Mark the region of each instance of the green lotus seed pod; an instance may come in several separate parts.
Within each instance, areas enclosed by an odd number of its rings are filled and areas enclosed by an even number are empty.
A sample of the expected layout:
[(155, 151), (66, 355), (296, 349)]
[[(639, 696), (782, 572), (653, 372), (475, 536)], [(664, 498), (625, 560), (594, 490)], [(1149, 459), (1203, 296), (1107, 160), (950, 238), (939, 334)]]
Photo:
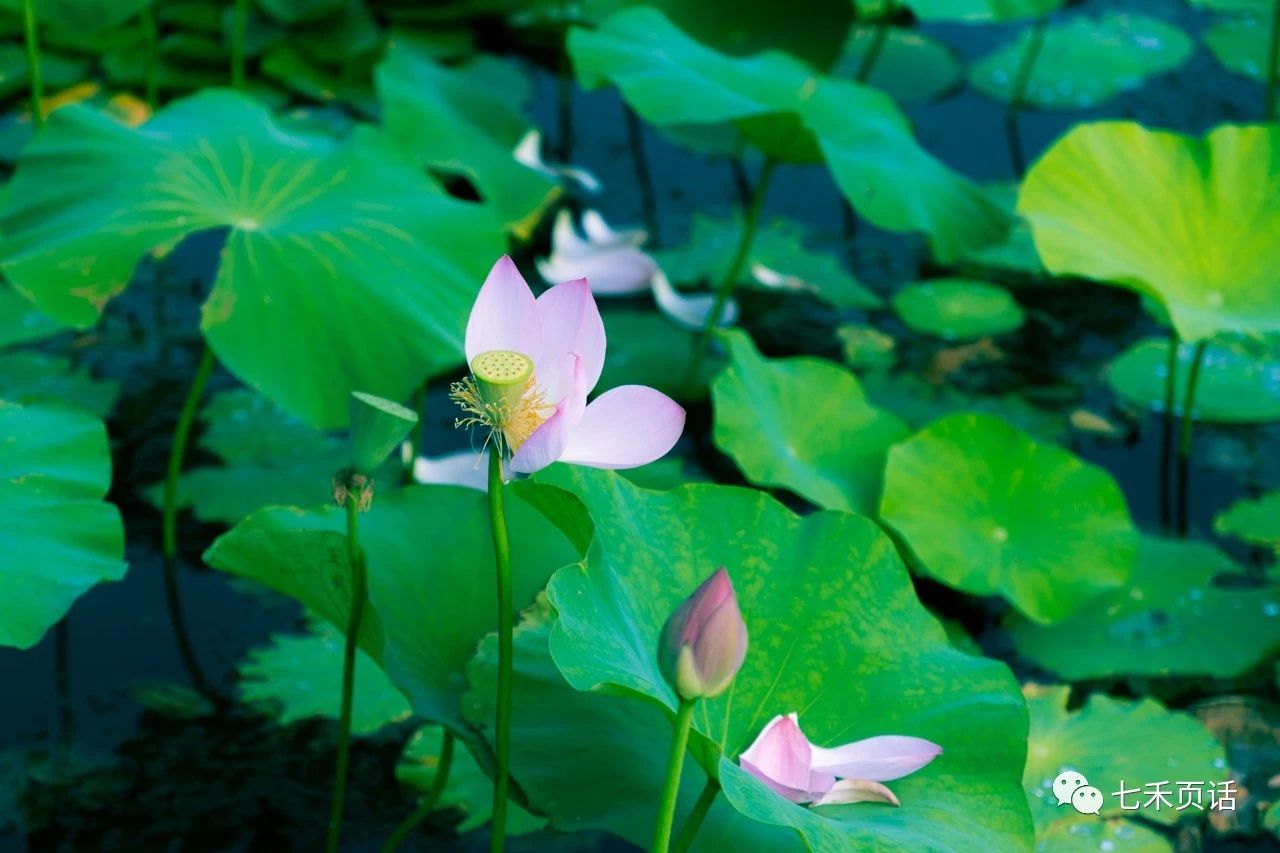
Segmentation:
[(351, 419), (352, 468), (356, 473), (371, 475), (387, 458), (405, 438), (418, 422), (418, 415), (410, 409), (389, 400), (361, 392), (353, 392), (351, 396)]

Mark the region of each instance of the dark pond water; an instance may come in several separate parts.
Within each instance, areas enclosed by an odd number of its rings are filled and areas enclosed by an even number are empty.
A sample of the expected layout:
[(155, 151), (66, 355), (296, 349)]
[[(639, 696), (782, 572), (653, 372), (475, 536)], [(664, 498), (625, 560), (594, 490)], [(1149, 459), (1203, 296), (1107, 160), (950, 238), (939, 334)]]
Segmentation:
[[(211, 716), (186, 721), (145, 709), (134, 695), (138, 684), (191, 681), (193, 675), (176, 646), (158, 549), (159, 518), (135, 490), (162, 478), (171, 429), (198, 355), (197, 310), (219, 241), (215, 234), (185, 245), (162, 278), (148, 271), (112, 309), (84, 361), (122, 383), (123, 396), (109, 424), (116, 468), (112, 499), (120, 505), (127, 523), (130, 571), (123, 583), (100, 586), (77, 603), (60, 641), (56, 631), (27, 653), (0, 649), (0, 752), (19, 748), (57, 754), (62, 738), (71, 741), (71, 769), (41, 766), (26, 800), (37, 825), (27, 834), (0, 834), (0, 850), (315, 850), (329, 795), (333, 726), (319, 722), (278, 728), (228, 703)], [(998, 380), (1004, 389), (1066, 388), (1098, 411), (1108, 411), (1099, 369), (1128, 342), (1152, 330), (1133, 298), (1100, 288), (1086, 299), (1053, 291), (1019, 296), (1063, 324), (1022, 336), (1034, 342), (1012, 352)], [(219, 530), (183, 520), (179, 579), (184, 628), (200, 673), (221, 695), (232, 695), (235, 665), (247, 650), (272, 632), (300, 625), (296, 607), (243, 592), (200, 565), (199, 555)], [(1223, 72), (1202, 48), (1186, 67), (1092, 113), (1024, 114), (1021, 134), (1029, 160), (1074, 121), (1102, 115), (1134, 117), (1148, 124), (1198, 132), (1223, 121), (1252, 121), (1260, 115), (1261, 87)], [(555, 138), (563, 118), (557, 80), (534, 68), (534, 120), (571, 160), (601, 175), (609, 189), (598, 203), (611, 223), (639, 223), (643, 217), (622, 104), (613, 92), (572, 93), (570, 140)], [(824, 168), (784, 168), (768, 194), (766, 213), (800, 219), (828, 244), (846, 249), (861, 280), (880, 288), (911, 279), (920, 259), (916, 242), (862, 226), (847, 244), (841, 202)], [(1199, 433), (1190, 504), (1192, 527), (1207, 533), (1212, 516), (1240, 493), (1280, 484), (1275, 430), (1203, 430)], [(1000, 104), (966, 91), (935, 104), (910, 108), (922, 142), (957, 169), (983, 180), (1013, 177)], [(682, 243), (693, 211), (725, 212), (738, 202), (737, 182), (728, 162), (701, 159), (646, 129), (643, 138), (660, 211), (658, 241), (664, 246)], [(351, 850), (375, 849), (413, 804), (394, 782), (392, 770), (407, 728), (357, 745), (346, 836)], [(1137, 422), (1129, 440), (1083, 440), (1075, 449), (1118, 476), (1139, 526), (1155, 530), (1159, 516), (1155, 472), (1159, 459), (1158, 422)], [(831, 317), (816, 309), (762, 320), (755, 331), (765, 349), (778, 353), (815, 349), (813, 336), (796, 341), (795, 324), (824, 329), (826, 347), (835, 354)], [(1017, 28), (927, 27), (969, 60), (984, 55)], [(450, 430), (453, 414), (438, 387), (428, 396), (427, 452), (466, 447), (466, 438)], [(1093, 11), (1110, 8), (1154, 14), (1196, 33), (1204, 16), (1174, 0), (1083, 4)], [(442, 819), (436, 834), (419, 834), (405, 849), (482, 849), (484, 833), (457, 840)], [(990, 616), (982, 604), (959, 606), (945, 589), (925, 584), (921, 591), (929, 603), (975, 625)], [(512, 843), (513, 850), (620, 848), (616, 842), (541, 836)], [(688, 447), (711, 470), (732, 480), (733, 465), (715, 456), (703, 429)], [(1196, 685), (1163, 698), (1181, 705), (1232, 685)], [(692, 412), (694, 424), (709, 424), (706, 408)], [(230, 376), (218, 375), (214, 388), (231, 384)], [(1138, 691), (1145, 685), (1121, 684), (1115, 689)], [(1269, 679), (1262, 698), (1276, 699)]]

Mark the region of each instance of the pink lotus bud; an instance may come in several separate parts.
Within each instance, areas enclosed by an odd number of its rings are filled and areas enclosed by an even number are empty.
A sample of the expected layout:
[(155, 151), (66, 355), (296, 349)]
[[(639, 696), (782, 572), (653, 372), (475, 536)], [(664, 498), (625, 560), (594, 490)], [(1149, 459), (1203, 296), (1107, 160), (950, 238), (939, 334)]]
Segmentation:
[(659, 661), (664, 675), (682, 699), (713, 698), (728, 687), (742, 665), (747, 649), (747, 632), (728, 573), (722, 566), (692, 594), (666, 622), (660, 640)]

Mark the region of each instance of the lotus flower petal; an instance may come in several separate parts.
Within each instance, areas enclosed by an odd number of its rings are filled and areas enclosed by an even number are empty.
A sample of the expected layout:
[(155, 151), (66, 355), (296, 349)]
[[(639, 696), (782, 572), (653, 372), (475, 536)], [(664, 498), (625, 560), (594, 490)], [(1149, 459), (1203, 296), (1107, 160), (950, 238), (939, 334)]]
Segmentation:
[[(548, 404), (556, 404), (569, 393), (573, 379), (572, 370), (580, 369), (582, 373), (580, 389), (584, 398), (595, 386), (603, 369), (606, 346), (605, 327), (587, 282), (584, 278), (555, 285), (537, 298), (536, 303), (543, 331), (544, 344), (541, 355), (535, 362), (535, 371)], [(565, 358), (576, 353), (577, 359)]]
[[(811, 745), (799, 727), (796, 713), (783, 716), (777, 716), (770, 721), (753, 742), (740, 756), (742, 766), (775, 789), (779, 786), (794, 792), (808, 792), (810, 781)], [(778, 791), (789, 798), (788, 794)], [(793, 800), (799, 802), (807, 800)]]
[(513, 152), (514, 158), (527, 167), (556, 178), (567, 178), (577, 183), (588, 193), (598, 193), (602, 187), (601, 182), (588, 170), (569, 165), (553, 165), (545, 163), (541, 154), (541, 132), (536, 129), (530, 129), (518, 143)]
[(646, 386), (628, 385), (609, 390), (590, 403), (573, 431), (561, 461), (601, 468), (630, 468), (647, 464), (665, 455), (679, 439), (685, 422), (685, 411), (673, 400), (660, 392)]
[(569, 443), (571, 435), (583, 418), (586, 397), (583, 361), (575, 352), (565, 357), (574, 378), (572, 387), (557, 404), (555, 412), (544, 422), (521, 444), (512, 457), (510, 464), (512, 470), (521, 473), (533, 473), (561, 459)]
[(480, 353), (496, 350), (507, 350), (521, 353), (536, 361), (542, 350), (543, 333), (536, 301), (532, 292), (510, 258), (504, 255), (490, 271), (474, 302), (467, 324), (464, 349), (469, 364)]
[[(715, 298), (714, 294), (703, 294), (685, 295), (675, 288), (663, 272), (658, 268), (652, 277), (652, 292), (659, 309), (668, 317), (681, 326), (696, 331), (704, 328), (714, 306)], [(738, 319), (738, 307), (736, 301), (731, 298), (725, 302), (718, 325), (724, 327), (732, 326)]]
[(845, 804), (861, 802), (876, 802), (899, 806), (900, 802), (894, 793), (879, 782), (863, 779), (840, 779), (823, 796), (813, 804), (819, 806)]
[(879, 781), (890, 781), (913, 773), (929, 763), (942, 752), (941, 747), (925, 739), (905, 736), (886, 735), (864, 739), (830, 749), (812, 746), (812, 767), (816, 770), (829, 772), (840, 778)]

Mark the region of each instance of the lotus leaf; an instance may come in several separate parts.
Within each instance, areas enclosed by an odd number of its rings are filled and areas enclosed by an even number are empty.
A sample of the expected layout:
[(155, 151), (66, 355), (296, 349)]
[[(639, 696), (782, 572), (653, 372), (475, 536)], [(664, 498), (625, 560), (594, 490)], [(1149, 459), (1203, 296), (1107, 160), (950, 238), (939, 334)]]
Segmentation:
[[(1207, 345), (1204, 352), (1192, 415), (1197, 420), (1222, 423), (1263, 423), (1280, 420), (1280, 360), (1274, 352), (1263, 351), (1253, 342), (1219, 337)], [(1163, 411), (1169, 342), (1161, 339), (1147, 339), (1134, 344), (1110, 365), (1106, 377), (1114, 391), (1127, 402), (1154, 411)], [(1181, 415), (1195, 347), (1180, 344), (1175, 382), (1175, 414)]]
[(893, 307), (905, 324), (914, 331), (950, 340), (974, 339), (1014, 331), (1022, 326), (1025, 316), (1020, 306), (1005, 289), (985, 282), (963, 279), (940, 279), (906, 285), (893, 296)]

